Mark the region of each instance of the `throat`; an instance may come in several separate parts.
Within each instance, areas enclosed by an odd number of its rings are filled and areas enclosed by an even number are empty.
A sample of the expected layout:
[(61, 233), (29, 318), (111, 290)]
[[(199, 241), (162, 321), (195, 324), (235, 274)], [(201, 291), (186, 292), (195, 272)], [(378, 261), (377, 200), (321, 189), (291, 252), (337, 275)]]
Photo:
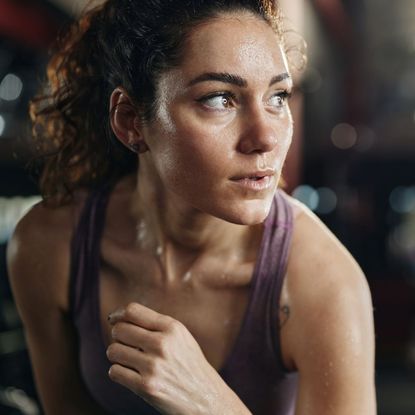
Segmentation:
[(206, 287), (215, 288), (226, 288), (235, 287), (235, 285), (245, 285), (249, 283), (259, 251), (262, 232), (261, 232), (251, 235), (251, 239), (247, 240), (244, 244), (229, 243), (228, 249), (216, 250), (189, 250), (171, 243), (164, 246), (155, 257), (158, 265), (161, 282), (164, 286), (176, 287), (189, 289), (194, 288), (201, 284)]

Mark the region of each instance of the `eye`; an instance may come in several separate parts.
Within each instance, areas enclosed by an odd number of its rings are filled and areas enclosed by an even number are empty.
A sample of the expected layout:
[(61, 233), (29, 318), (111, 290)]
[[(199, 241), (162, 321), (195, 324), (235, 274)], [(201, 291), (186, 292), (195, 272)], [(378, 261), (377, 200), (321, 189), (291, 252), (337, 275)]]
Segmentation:
[(284, 107), (287, 101), (290, 96), (290, 92), (289, 94), (288, 91), (282, 91), (272, 95), (268, 102), (269, 102), (269, 105), (277, 109), (280, 109)]
[(197, 100), (197, 101), (202, 103), (205, 106), (211, 109), (220, 110), (224, 110), (229, 109), (232, 104), (233, 95), (231, 93), (227, 92), (222, 92), (218, 93), (212, 94), (211, 95), (203, 97)]

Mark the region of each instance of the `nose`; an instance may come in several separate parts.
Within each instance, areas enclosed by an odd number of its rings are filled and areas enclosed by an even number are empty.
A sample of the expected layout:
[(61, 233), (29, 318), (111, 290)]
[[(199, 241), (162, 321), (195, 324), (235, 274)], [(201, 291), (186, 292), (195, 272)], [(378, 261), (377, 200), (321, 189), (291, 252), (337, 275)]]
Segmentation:
[(245, 114), (243, 122), (242, 121), (243, 126), (240, 139), (238, 145), (238, 150), (243, 153), (247, 154), (254, 153), (263, 153), (272, 151), (278, 143), (278, 137), (275, 116), (270, 115), (263, 109), (258, 109), (249, 112), (249, 114)]

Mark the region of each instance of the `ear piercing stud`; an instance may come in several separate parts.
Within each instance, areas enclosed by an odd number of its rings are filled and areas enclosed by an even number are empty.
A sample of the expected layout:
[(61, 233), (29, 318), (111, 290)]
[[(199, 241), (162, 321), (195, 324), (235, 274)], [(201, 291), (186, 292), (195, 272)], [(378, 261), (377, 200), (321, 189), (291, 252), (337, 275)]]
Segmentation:
[(129, 147), (132, 151), (137, 153), (139, 150), (139, 144), (137, 143), (129, 143)]

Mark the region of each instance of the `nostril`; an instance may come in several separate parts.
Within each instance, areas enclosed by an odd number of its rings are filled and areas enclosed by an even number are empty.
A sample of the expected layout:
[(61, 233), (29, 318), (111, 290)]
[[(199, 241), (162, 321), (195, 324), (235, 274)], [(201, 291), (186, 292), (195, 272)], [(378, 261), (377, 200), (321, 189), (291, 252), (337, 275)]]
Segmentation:
[(257, 153), (262, 154), (273, 150), (278, 144), (278, 140), (271, 137), (258, 137), (251, 136), (247, 137), (240, 141), (239, 146), (239, 150), (243, 152), (248, 154), (253, 153)]
[(245, 121), (244, 128), (240, 137), (239, 146), (239, 150), (244, 153), (248, 154), (256, 152), (261, 153), (272, 151), (278, 144), (276, 126), (268, 119), (261, 115), (251, 117)]

